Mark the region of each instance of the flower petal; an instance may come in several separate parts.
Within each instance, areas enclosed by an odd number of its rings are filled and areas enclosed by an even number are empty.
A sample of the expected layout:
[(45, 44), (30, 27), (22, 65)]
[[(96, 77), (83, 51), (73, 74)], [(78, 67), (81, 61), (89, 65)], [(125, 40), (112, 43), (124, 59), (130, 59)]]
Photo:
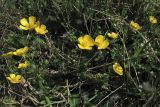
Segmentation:
[(11, 80), (10, 82), (15, 84), (16, 83), (20, 83), (20, 82), (15, 80)]
[(86, 46), (86, 47), (80, 44), (78, 44), (78, 47), (81, 49), (92, 50), (92, 47), (88, 46)]
[(49, 30), (46, 30), (42, 33), (46, 34), (48, 31)]
[(29, 30), (29, 27), (27, 25), (26, 27), (21, 25), (18, 27), (23, 30)]
[(16, 81), (17, 80), (21, 79), (22, 76), (21, 75), (17, 75), (16, 77)]
[(108, 36), (109, 37), (113, 39), (117, 39), (118, 37), (118, 33), (112, 32), (107, 34)]
[(43, 30), (45, 31), (41, 31), (42, 36), (43, 35), (47, 33), (49, 31), (47, 30)]
[(3, 57), (9, 57), (13, 56), (13, 52), (12, 51), (1, 55)]
[(37, 21), (35, 25), (35, 27), (40, 26), (40, 21)]
[(98, 35), (95, 39), (95, 44), (97, 45), (98, 49), (106, 49), (109, 45), (109, 41), (106, 39), (105, 38), (103, 35)]
[(18, 56), (22, 56), (28, 52), (29, 48), (28, 47), (24, 47), (24, 48), (17, 49), (14, 53), (13, 51), (13, 54)]
[(82, 36), (78, 38), (78, 41), (81, 45), (83, 42), (83, 37)]
[(19, 69), (22, 68), (22, 64), (20, 63), (18, 66)]
[(10, 78), (12, 79), (15, 78), (15, 74), (10, 74)]
[(79, 44), (78, 43), (78, 47), (81, 49), (85, 49), (85, 47), (83, 45)]
[(36, 19), (34, 16), (30, 16), (29, 19), (29, 23), (30, 27), (34, 27), (36, 20)]
[(88, 46), (89, 47), (85, 47), (86, 50), (92, 50), (92, 47)]
[(45, 30), (46, 30), (46, 26), (42, 24), (40, 27), (40, 29)]
[(106, 40), (102, 42), (99, 44), (98, 45), (98, 49), (105, 49), (109, 46), (109, 42), (106, 38)]
[(35, 30), (38, 34), (39, 30), (39, 26), (37, 26), (36, 28), (35, 26)]
[(11, 81), (12, 79), (10, 77), (6, 77), (7, 79)]
[(149, 16), (149, 20), (152, 24), (156, 24), (157, 23), (157, 19), (153, 16)]
[(137, 31), (141, 29), (142, 27), (137, 23), (133, 21), (130, 22), (130, 26), (133, 30)]
[(29, 24), (26, 18), (22, 18), (20, 21), (20, 23), (24, 26), (29, 26)]
[(102, 43), (105, 39), (106, 38), (102, 35), (98, 35), (95, 39), (95, 42), (100, 43)]
[(94, 46), (95, 43), (93, 38), (89, 35), (84, 35), (83, 39), (84, 41), (86, 46)]
[(123, 75), (123, 69), (119, 63), (115, 63), (113, 66), (113, 69), (115, 72), (116, 73), (119, 75)]

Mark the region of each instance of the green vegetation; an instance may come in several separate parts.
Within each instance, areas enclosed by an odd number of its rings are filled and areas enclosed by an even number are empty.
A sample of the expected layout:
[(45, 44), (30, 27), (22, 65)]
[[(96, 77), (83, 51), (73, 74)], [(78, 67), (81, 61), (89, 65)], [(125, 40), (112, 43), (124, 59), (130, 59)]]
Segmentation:
[[(0, 71), (0, 106), (5, 107), (77, 107), (156, 107), (160, 106), (160, 53), (160, 22), (159, 24), (160, 7), (159, 0), (1, 0), (0, 3)], [(78, 38), (86, 34), (90, 35), (94, 40), (99, 35), (103, 35), (110, 42), (108, 47), (104, 49), (99, 49), (95, 46), (90, 50), (80, 49), (78, 46)], [(29, 18), (31, 16), (35, 16), (37, 20), (46, 25), (48, 32), (44, 35), (37, 34), (34, 30), (23, 30), (19, 28), (21, 18)], [(21, 81), (17, 80), (9, 80), (7, 77), (11, 74), (22, 75)], [(20, 55), (16, 50), (27, 46), (29, 48), (25, 55)], [(123, 73), (121, 69), (117, 74), (112, 67), (115, 63), (123, 68)], [(130, 26), (131, 20), (139, 24), (139, 28), (136, 30)], [(159, 21), (156, 23), (151, 23), (148, 16), (154, 16)], [(113, 32), (118, 33), (118, 37), (109, 38), (107, 34)], [(22, 64), (20, 68), (18, 63), (22, 63), (27, 61), (28, 65), (27, 67)], [(3, 55), (8, 52), (10, 52), (11, 57), (4, 57)]]

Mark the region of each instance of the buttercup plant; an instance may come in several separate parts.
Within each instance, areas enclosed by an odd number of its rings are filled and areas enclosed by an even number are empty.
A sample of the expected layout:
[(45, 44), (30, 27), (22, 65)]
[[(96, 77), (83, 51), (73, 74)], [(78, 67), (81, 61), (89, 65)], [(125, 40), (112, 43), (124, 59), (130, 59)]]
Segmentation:
[(160, 90), (158, 74), (160, 75), (159, 69), (160, 55), (158, 51), (160, 42), (159, 33), (160, 32), (158, 18), (159, 12), (157, 0), (120, 0), (116, 2), (113, 0), (88, 0), (77, 0), (74, 2), (71, 0), (51, 0), (35, 0), (1, 0), (0, 13), (0, 40), (1, 38), (0, 47), (0, 76), (1, 74), (0, 83), (1, 97), (0, 101), (2, 107), (11, 106), (37, 107), (38, 106), (49, 107), (62, 107), (66, 106), (71, 107), (106, 107), (110, 105), (118, 105), (118, 107), (151, 107), (149, 106), (157, 107), (159, 106)]
[(130, 22), (130, 26), (133, 30), (137, 31), (141, 29), (142, 27), (137, 23), (133, 21)]
[(23, 62), (25, 63), (19, 63), (18, 68), (21, 69), (25, 69), (29, 66), (29, 62), (27, 61)]
[(114, 32), (110, 32), (112, 33), (107, 33), (108, 37), (112, 38), (113, 39), (117, 39), (119, 34)]
[(35, 28), (36, 33), (41, 35), (45, 35), (48, 31), (46, 28), (46, 26), (42, 24), (43, 25), (40, 25), (36, 27)]
[(99, 49), (104, 49), (108, 48), (109, 44), (109, 40), (107, 39), (102, 35), (98, 35), (95, 39), (95, 44), (98, 48)]
[(13, 51), (5, 53), (0, 56), (5, 57), (12, 57), (13, 55), (18, 56), (25, 56), (26, 52), (27, 53), (29, 49), (26, 45), (24, 48), (17, 49), (16, 51)]
[(9, 77), (6, 77), (10, 82), (14, 84), (19, 83), (21, 82), (21, 78), (22, 76), (21, 75), (11, 74), (10, 73)]
[(118, 63), (117, 62), (113, 64), (113, 68), (114, 72), (118, 74), (119, 75), (123, 75), (123, 70), (122, 66)]
[(20, 29), (25, 30), (32, 30), (36, 27), (39, 26), (40, 22), (38, 20), (36, 23), (36, 17), (32, 16), (31, 15), (28, 19), (24, 18), (21, 19), (20, 22), (21, 25), (19, 27)]
[(1, 55), (3, 57), (12, 57), (14, 55), (13, 52), (13, 51), (9, 52), (8, 52)]
[(85, 35), (78, 38), (78, 40), (79, 44), (78, 42), (78, 47), (81, 49), (89, 50), (93, 50), (92, 49), (95, 44), (94, 39), (89, 35)]
[(158, 21), (157, 20), (154, 16), (149, 16), (149, 21), (153, 24), (157, 24)]
[(26, 45), (24, 48), (17, 49), (14, 53), (13, 51), (13, 55), (20, 56), (25, 56), (26, 52), (27, 53), (29, 49)]

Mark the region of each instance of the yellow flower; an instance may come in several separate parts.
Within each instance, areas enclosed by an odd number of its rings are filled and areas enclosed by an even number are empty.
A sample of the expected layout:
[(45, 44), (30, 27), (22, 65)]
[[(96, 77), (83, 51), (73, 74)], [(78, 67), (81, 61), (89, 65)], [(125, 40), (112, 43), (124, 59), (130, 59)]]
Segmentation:
[(106, 49), (109, 45), (109, 41), (106, 39), (105, 38), (103, 35), (98, 35), (95, 39), (95, 44), (98, 48), (99, 49)]
[(109, 33), (107, 34), (110, 38), (115, 39), (117, 39), (119, 34), (114, 32)]
[(157, 19), (153, 16), (149, 16), (149, 20), (152, 24), (156, 24), (157, 23)]
[(12, 51), (1, 55), (3, 57), (12, 57), (14, 55)]
[(81, 49), (92, 50), (93, 47), (95, 43), (93, 38), (89, 35), (85, 35), (80, 37), (79, 36), (78, 41), (79, 42), (78, 47)]
[(20, 21), (21, 25), (19, 27), (20, 29), (27, 30), (31, 30), (38, 26), (40, 23), (38, 20), (36, 23), (36, 17), (32, 16), (31, 15), (28, 19), (28, 21), (26, 18), (22, 18)]
[(27, 47), (22, 48), (18, 49), (14, 52), (13, 53), (14, 55), (19, 56), (23, 56), (28, 52), (29, 48)]
[(23, 63), (19, 63), (18, 68), (20, 69), (24, 69), (28, 67), (29, 65), (30, 64), (26, 61)]
[(9, 77), (5, 77), (12, 83), (20, 83), (21, 82), (21, 78), (22, 76), (21, 75), (17, 75), (17, 76), (14, 74), (10, 74), (10, 76)]
[(43, 35), (47, 33), (48, 31), (46, 28), (46, 26), (42, 24), (42, 25), (37, 26), (35, 29), (36, 33), (39, 34)]
[(40, 23), (38, 20), (36, 23), (36, 18), (34, 16), (30, 16), (28, 20), (26, 18), (22, 18), (20, 21), (21, 25), (19, 27), (20, 29), (25, 30), (31, 30), (38, 26)]
[(130, 26), (133, 30), (137, 30), (136, 31), (141, 29), (141, 26), (137, 23), (133, 21), (130, 22)]
[(119, 75), (123, 75), (123, 69), (119, 63), (114, 63), (113, 65), (113, 69), (115, 72), (116, 73)]

